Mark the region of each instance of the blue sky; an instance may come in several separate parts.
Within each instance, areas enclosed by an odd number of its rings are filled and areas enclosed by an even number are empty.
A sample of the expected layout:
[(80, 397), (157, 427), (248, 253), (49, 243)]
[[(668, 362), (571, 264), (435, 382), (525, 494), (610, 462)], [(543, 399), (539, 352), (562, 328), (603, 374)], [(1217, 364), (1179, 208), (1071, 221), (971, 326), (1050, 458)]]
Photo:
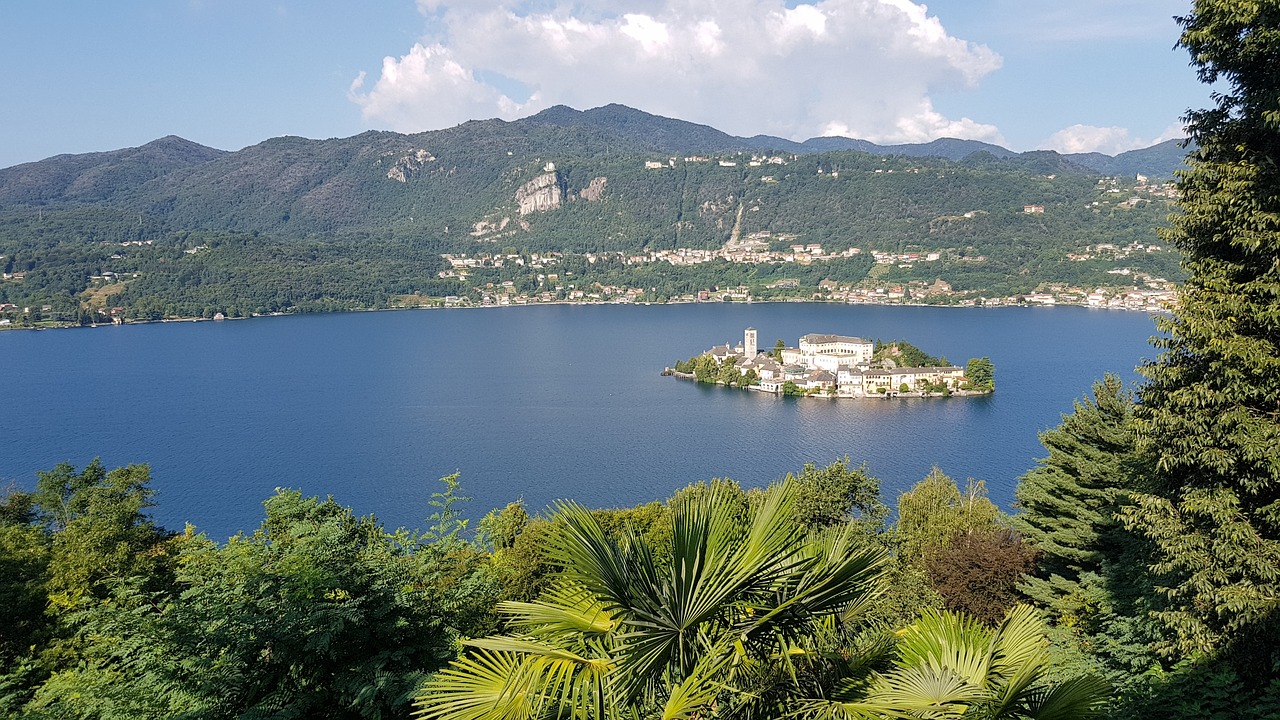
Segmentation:
[(0, 106), (0, 168), (55, 155), (136, 146), (170, 133), (231, 151), (280, 135), (341, 138), (374, 128), (408, 132), (446, 127), (477, 117), (519, 118), (559, 102), (582, 109), (616, 102), (746, 135), (765, 133), (801, 140), (819, 134), (845, 134), (884, 143), (925, 141), (942, 136), (981, 138), (1017, 150), (1042, 148), (1113, 153), (1177, 136), (1182, 113), (1209, 104), (1209, 90), (1197, 82), (1184, 51), (1173, 48), (1178, 29), (1171, 17), (1189, 10), (1189, 0), (937, 0), (926, 4), (902, 0), (374, 0), (362, 3), (313, 0), (128, 0), (109, 2), (13, 0), (0, 9), (0, 65), (4, 76)]

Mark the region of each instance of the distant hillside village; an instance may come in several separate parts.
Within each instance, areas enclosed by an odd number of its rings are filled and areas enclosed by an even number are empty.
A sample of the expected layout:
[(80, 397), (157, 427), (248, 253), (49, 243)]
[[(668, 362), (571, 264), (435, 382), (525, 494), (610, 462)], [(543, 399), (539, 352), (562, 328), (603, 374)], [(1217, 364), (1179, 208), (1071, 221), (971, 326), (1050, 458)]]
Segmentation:
[(966, 369), (947, 364), (944, 359), (930, 357), (907, 343), (880, 343), (857, 337), (827, 334), (808, 334), (799, 338), (798, 347), (786, 347), (781, 340), (770, 352), (760, 352), (756, 328), (746, 328), (742, 341), (735, 346), (719, 345), (666, 371), (668, 375), (764, 392), (789, 395), (817, 395), (848, 398), (882, 397), (916, 397), (987, 394), (994, 390), (994, 368), (988, 358), (971, 359)]

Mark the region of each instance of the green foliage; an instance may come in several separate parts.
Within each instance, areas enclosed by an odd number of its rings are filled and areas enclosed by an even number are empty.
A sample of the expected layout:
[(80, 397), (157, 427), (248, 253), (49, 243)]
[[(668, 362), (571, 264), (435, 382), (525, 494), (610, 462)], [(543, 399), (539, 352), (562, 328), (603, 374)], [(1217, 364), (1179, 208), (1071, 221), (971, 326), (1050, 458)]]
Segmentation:
[(47, 624), (43, 612), (47, 603), (45, 588), (50, 557), (50, 548), (46, 534), (27, 520), (33, 515), (24, 506), (30, 506), (30, 496), (11, 487), (1, 505), (4, 519), (0, 519), (0, 675), (10, 671), (12, 664), (34, 644)]
[(911, 563), (922, 563), (927, 556), (948, 545), (953, 538), (974, 531), (998, 530), (1001, 514), (997, 506), (989, 500), (986, 494), (985, 483), (971, 479), (962, 494), (954, 480), (935, 467), (923, 480), (899, 496), (896, 529), (900, 557)]
[(306, 499), (297, 491), (282, 491), (266, 502), (266, 520), (253, 536), (237, 536), (221, 547), (198, 536), (186, 538), (181, 554), (179, 579), (185, 590), (165, 613), (181, 649), (198, 657), (219, 661), (194, 679), (193, 693), (216, 715), (268, 710), (309, 717), (377, 717), (393, 714), (426, 673), (449, 657), (456, 634), (477, 621), (474, 606), (497, 592), (476, 582), (483, 574), (483, 557), (442, 537), (437, 544), (422, 544), (386, 534), (373, 518), (358, 518), (331, 500)]
[(495, 549), (491, 561), (495, 575), (501, 579), (502, 600), (531, 601), (544, 591), (550, 581), (554, 568), (545, 551), (555, 530), (551, 522), (544, 518), (532, 517), (515, 536), (511, 547)]
[(580, 718), (618, 718), (641, 712), (681, 718), (718, 711), (751, 714), (775, 709), (787, 693), (786, 687), (759, 688), (755, 682), (768, 666), (788, 666), (805, 661), (809, 635), (823, 619), (867, 608), (873, 600), (884, 557), (873, 549), (858, 550), (851, 529), (813, 535), (799, 532), (794, 520), (794, 482), (783, 482), (749, 510), (746, 524), (738, 521), (742, 501), (724, 483), (673, 500), (668, 560), (658, 565), (654, 549), (634, 533), (622, 544), (610, 539), (590, 512), (569, 503), (558, 507), (555, 520), (562, 529), (552, 540), (551, 553), (561, 570), (555, 585), (535, 603), (506, 603), (501, 608), (513, 633), (470, 643), (475, 650), (432, 679), (419, 700), (421, 715), (431, 718), (521, 717), (572, 712)]
[(887, 343), (876, 339), (872, 362), (891, 360), (894, 367), (934, 367), (947, 365), (945, 358), (938, 358), (929, 355), (919, 348), (907, 342), (895, 340)]
[[(400, 716), (424, 676), (450, 659), (461, 637), (491, 633), (499, 588), (486, 554), (458, 538), (456, 476), (444, 479), (445, 489), (436, 496), (436, 528), (430, 534), (386, 533), (373, 517), (358, 518), (338, 504), (283, 490), (267, 501), (262, 528), (219, 545), (191, 531), (175, 537), (151, 524), (142, 513), (150, 494), (147, 467), (133, 466), (106, 472), (97, 461), (79, 472), (67, 464), (40, 475), (35, 494), (10, 493), (0, 514), (3, 611), (17, 614), (0, 637), (0, 709), (15, 716), (42, 718), (295, 717), (368, 718)], [(40, 623), (46, 603), (53, 613)]]
[[(1140, 448), (1154, 460), (1154, 471), (1123, 517), (1127, 525), (1156, 546), (1155, 569), (1170, 606), (1160, 614), (1172, 633), (1173, 644), (1183, 656), (1214, 652), (1256, 636), (1275, 636), (1280, 579), (1280, 420), (1275, 411), (1280, 400), (1280, 266), (1275, 260), (1280, 253), (1280, 121), (1280, 17), (1273, 2), (1199, 0), (1180, 21), (1183, 31), (1179, 44), (1187, 49), (1202, 81), (1218, 83), (1214, 107), (1188, 113), (1188, 130), (1197, 146), (1178, 182), (1181, 211), (1163, 236), (1185, 253), (1186, 284), (1173, 317), (1159, 323), (1168, 336), (1156, 341), (1162, 355), (1141, 370), (1148, 380), (1140, 391), (1137, 427)], [(1250, 667), (1275, 665), (1275, 647), (1249, 663)]]
[(969, 388), (973, 390), (987, 392), (993, 391), (995, 387), (994, 378), (994, 366), (988, 357), (970, 359), (967, 364), (965, 375)]
[(470, 498), (459, 495), (460, 481), (460, 473), (456, 472), (440, 479), (445, 486), (443, 490), (432, 493), (429, 503), (435, 510), (428, 519), (430, 525), (424, 536), (426, 542), (452, 544), (457, 542), (459, 533), (463, 532), (469, 522), (461, 517), (462, 513), (454, 505), (467, 502)]
[(963, 494), (954, 481), (935, 467), (924, 479), (899, 497), (897, 522), (892, 537), (903, 577), (918, 584), (922, 579), (929, 592), (914, 605), (917, 611), (937, 606), (964, 612), (982, 622), (995, 623), (1018, 601), (1017, 586), (1031, 568), (1034, 551), (1005, 526), (1003, 513), (987, 497), (984, 483), (970, 479)]
[(1199, 662), (1182, 662), (1169, 670), (1152, 672), (1145, 687), (1130, 694), (1112, 716), (1124, 720), (1160, 720), (1167, 718), (1242, 720), (1268, 720), (1280, 716), (1280, 682), (1272, 669), (1266, 669), (1270, 676), (1251, 688), (1228, 662), (1203, 660)]
[(895, 656), (889, 669), (874, 673), (866, 684), (839, 690), (831, 701), (809, 705), (814, 716), (829, 718), (898, 717), (1020, 719), (1092, 718), (1102, 716), (1109, 691), (1105, 683), (1087, 676), (1056, 684), (1048, 681), (1049, 657), (1045, 647), (1045, 631), (1034, 610), (1024, 605), (1012, 608), (999, 624), (990, 629), (963, 615), (949, 612), (927, 612), (918, 621), (897, 635)]
[(531, 519), (522, 500), (507, 504), (502, 510), (492, 510), (480, 520), (477, 530), (477, 544), (495, 551), (511, 548), (515, 543), (517, 538), (525, 529)]
[(1115, 375), (1109, 375), (1093, 385), (1093, 397), (1075, 401), (1074, 409), (1057, 428), (1040, 433), (1040, 440), (1050, 454), (1021, 478), (1015, 494), (1020, 512), (1011, 519), (1011, 526), (1038, 550), (1037, 569), (1022, 589), (1040, 607), (1051, 608), (1063, 621), (1075, 622), (1086, 609), (1084, 578), (1106, 572), (1103, 564), (1114, 561), (1122, 554), (1124, 545), (1133, 543), (1120, 526), (1117, 515), (1124, 495), (1136, 482), (1133, 430), (1134, 404)]
[(165, 584), (166, 553), (157, 546), (170, 535), (153, 524), (143, 512), (152, 505), (149, 466), (133, 465), (106, 472), (96, 460), (78, 474), (66, 463), (47, 473), (40, 473), (35, 498), (54, 534), (51, 549), (47, 587), (50, 604), (57, 609), (71, 609), (87, 596), (102, 596), (111, 582), (135, 576), (149, 577), (155, 583)]
[(1050, 454), (1021, 478), (1016, 493), (1019, 512), (1010, 522), (1037, 550), (1036, 569), (1022, 584), (1021, 591), (1043, 609), (1050, 621), (1059, 676), (1085, 671), (1098, 673), (1109, 679), (1117, 690), (1117, 710), (1148, 691), (1154, 678), (1163, 671), (1163, 664), (1150, 647), (1163, 634), (1149, 613), (1160, 606), (1160, 599), (1152, 596), (1155, 581), (1147, 571), (1151, 552), (1146, 543), (1123, 528), (1117, 515), (1146, 473), (1141, 457), (1135, 452), (1133, 432), (1134, 403), (1114, 375), (1095, 383), (1092, 396), (1079, 400), (1057, 428), (1041, 433), (1040, 439)]
[(807, 462), (799, 474), (788, 473), (783, 482), (796, 484), (796, 494), (794, 502), (795, 520), (802, 527), (813, 531), (857, 521), (868, 535), (881, 531), (889, 510), (879, 498), (879, 480), (868, 474), (866, 466), (851, 468), (848, 456), (822, 468)]

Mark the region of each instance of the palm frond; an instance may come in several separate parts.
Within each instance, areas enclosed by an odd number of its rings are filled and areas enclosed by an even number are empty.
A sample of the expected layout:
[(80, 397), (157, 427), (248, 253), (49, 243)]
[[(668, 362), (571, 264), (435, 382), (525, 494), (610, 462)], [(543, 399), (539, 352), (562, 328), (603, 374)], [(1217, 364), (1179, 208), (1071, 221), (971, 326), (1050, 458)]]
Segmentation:
[(1029, 606), (1019, 605), (1011, 609), (995, 631), (993, 641), (994, 658), (992, 671), (999, 679), (992, 682), (992, 713), (998, 716), (1027, 705), (1029, 694), (1035, 692), (1048, 664), (1049, 659), (1044, 625), (1037, 610)]
[(599, 602), (607, 609), (614, 607), (628, 607), (632, 604), (633, 594), (632, 574), (620, 548), (608, 538), (593, 515), (583, 507), (575, 503), (563, 502), (557, 504), (554, 518), (560, 522), (561, 531), (552, 535), (548, 549), (549, 557), (562, 567), (562, 575), (567, 582), (579, 585), (596, 596)]
[(1028, 716), (1034, 720), (1086, 720), (1104, 715), (1111, 690), (1110, 685), (1099, 677), (1083, 676), (1062, 682), (1033, 700), (1026, 709)]
[(536, 674), (530, 670), (531, 660), (512, 653), (492, 653), (483, 650), (456, 660), (429, 680), (415, 702), (415, 716), (424, 720), (528, 720), (542, 715), (543, 702)]
[(758, 628), (768, 628), (786, 633), (807, 632), (816, 619), (839, 612), (856, 615), (866, 610), (883, 591), (882, 579), (886, 569), (887, 557), (880, 549), (855, 547), (855, 536), (850, 527), (827, 533), (807, 545), (804, 553), (808, 560), (798, 577), (775, 593), (772, 606), (751, 619), (752, 628), (745, 630), (748, 634)]
[(613, 658), (606, 656), (588, 657), (562, 647), (525, 638), (500, 636), (468, 641), (468, 645), (488, 654), (518, 657), (521, 661), (518, 674), (533, 691), (532, 706), (544, 711), (549, 708), (574, 709), (582, 714), (592, 707), (597, 710), (590, 717), (602, 717), (600, 709), (606, 705), (611, 691), (608, 676), (614, 665)]
[(898, 647), (901, 665), (907, 667), (925, 667), (936, 673), (946, 670), (959, 676), (972, 685), (980, 687), (987, 685), (994, 660), (994, 640), (992, 633), (971, 617), (964, 614), (947, 611), (928, 610), (912, 625), (900, 631)]
[(619, 625), (614, 613), (606, 609), (595, 596), (579, 586), (562, 583), (555, 586), (538, 601), (533, 603), (513, 602), (501, 602), (497, 607), (498, 612), (504, 615), (509, 625), (523, 632), (540, 635), (579, 634), (590, 636), (605, 635), (617, 629)]
[(898, 669), (884, 676), (876, 683), (867, 699), (861, 703), (852, 704), (879, 709), (881, 713), (913, 715), (919, 717), (941, 717), (962, 715), (972, 705), (983, 701), (988, 697), (981, 686), (971, 682), (965, 677), (947, 668), (936, 668), (925, 666), (916, 666)]
[(726, 685), (720, 678), (728, 662), (729, 654), (722, 650), (704, 655), (685, 677), (670, 685), (660, 717), (664, 720), (678, 720), (689, 718), (705, 717), (711, 714), (708, 710), (713, 706), (718, 696), (726, 691)]
[(1006, 668), (1014, 667), (1043, 666), (1048, 660), (1047, 643), (1044, 624), (1037, 610), (1029, 605), (1017, 605), (1010, 609), (994, 633), (996, 658), (993, 663), (999, 673), (1007, 674)]

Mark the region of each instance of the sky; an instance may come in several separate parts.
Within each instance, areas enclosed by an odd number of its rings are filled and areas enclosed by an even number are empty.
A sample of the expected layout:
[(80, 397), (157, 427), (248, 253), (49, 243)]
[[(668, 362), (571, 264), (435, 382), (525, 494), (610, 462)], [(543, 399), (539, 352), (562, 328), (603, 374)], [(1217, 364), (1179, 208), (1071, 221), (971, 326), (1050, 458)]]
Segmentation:
[(1174, 47), (1179, 31), (1173, 17), (1189, 11), (1189, 0), (737, 0), (96, 0), (8, 0), (0, 9), (0, 168), (62, 154), (133, 147), (170, 134), (231, 151), (277, 136), (344, 137), (372, 129), (412, 132), (450, 127), (470, 119), (523, 117), (560, 103), (582, 110), (613, 103), (708, 125), (736, 135), (768, 134), (796, 140), (822, 135), (845, 135), (887, 144), (956, 137), (990, 141), (1017, 151), (1040, 149), (1114, 154), (1183, 135), (1180, 120), (1187, 110), (1210, 105), (1210, 89), (1198, 83), (1185, 51)]

